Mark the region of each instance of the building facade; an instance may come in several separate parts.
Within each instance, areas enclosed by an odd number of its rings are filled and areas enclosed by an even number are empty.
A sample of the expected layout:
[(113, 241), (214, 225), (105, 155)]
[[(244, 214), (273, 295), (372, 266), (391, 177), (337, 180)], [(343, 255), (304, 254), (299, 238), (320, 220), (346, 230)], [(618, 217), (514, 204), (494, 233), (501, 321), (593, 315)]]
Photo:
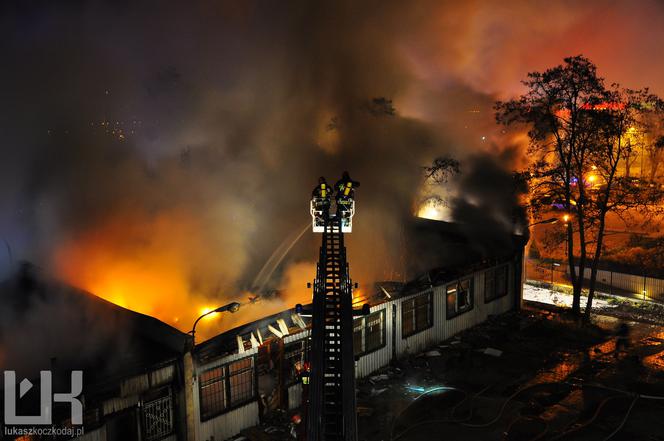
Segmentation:
[[(224, 440), (238, 434), (241, 430), (258, 424), (266, 413), (273, 409), (294, 410), (302, 403), (302, 385), (297, 374), (305, 360), (309, 334), (303, 319), (291, 310), (214, 338), (194, 353), (195, 374), (191, 386), (193, 394), (194, 430), (189, 432), (190, 439), (198, 441)], [(472, 265), (450, 272), (430, 272), (423, 279), (407, 285), (399, 292), (389, 293), (382, 299), (371, 301), (370, 314), (354, 319), (354, 345), (356, 357), (356, 378), (367, 376), (398, 358), (417, 353), (485, 320), (488, 316), (500, 314), (519, 307), (521, 298), (523, 258), (520, 253), (509, 259)], [(214, 352), (215, 339), (229, 341), (229, 333), (235, 340), (235, 350), (218, 357), (210, 356), (208, 352)]]

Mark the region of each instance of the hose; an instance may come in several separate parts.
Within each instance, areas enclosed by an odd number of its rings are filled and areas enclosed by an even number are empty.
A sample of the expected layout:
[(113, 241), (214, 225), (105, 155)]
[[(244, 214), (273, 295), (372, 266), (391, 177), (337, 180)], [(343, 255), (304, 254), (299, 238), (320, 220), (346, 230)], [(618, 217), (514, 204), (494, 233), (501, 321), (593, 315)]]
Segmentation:
[(545, 421), (539, 418), (536, 418), (519, 416), (519, 417), (515, 419), (509, 424), (504, 433), (506, 435), (508, 435), (512, 427), (517, 421), (524, 420), (538, 421), (544, 425), (544, 430), (540, 432), (533, 437), (527, 441), (536, 441), (540, 439), (547, 433), (549, 428), (549, 424)]
[(639, 398), (639, 395), (636, 395), (632, 401), (632, 402), (625, 415), (620, 425), (610, 434), (602, 441), (607, 441), (609, 440), (617, 433), (621, 430), (627, 421), (632, 410), (634, 406)]
[(430, 390), (426, 391), (421, 394), (414, 400), (398, 413), (396, 417), (393, 419), (390, 430), (390, 440), (395, 440), (402, 436), (404, 433), (403, 431), (397, 438), (393, 438), (394, 430), (395, 425), (397, 420), (401, 417), (402, 414), (406, 411), (414, 404), (419, 400), (426, 395), (430, 394), (430, 393), (442, 390), (454, 390), (462, 392), (467, 395), (467, 393), (460, 389), (452, 387), (435, 387)]
[[(440, 423), (444, 424), (451, 423), (458, 423), (469, 420), (472, 416), (472, 406), (468, 417), (460, 419), (435, 419), (422, 421), (406, 428), (395, 437), (393, 435), (394, 426), (402, 414), (413, 404), (425, 394), (423, 393), (399, 413), (392, 423), (390, 434), (390, 441), (396, 441), (412, 430), (423, 425)], [(460, 389), (452, 388), (447, 389), (457, 390), (466, 393), (466, 397), (460, 401), (452, 408), (451, 415), (454, 416), (457, 408), (465, 401), (468, 396), (466, 392)], [(482, 394), (492, 386), (488, 385), (471, 397), (470, 404), (476, 398)], [(432, 392), (433, 391), (427, 391), (426, 393)]]
[(549, 439), (549, 441), (557, 440), (563, 438), (572, 433), (582, 429), (589, 426), (596, 420), (600, 413), (603, 407), (611, 400), (615, 398), (619, 398), (621, 396), (611, 396), (602, 400), (595, 411), (592, 417), (587, 421), (579, 425), (569, 429), (570, 430), (565, 430), (561, 433)]
[(530, 389), (546, 385), (555, 385), (561, 383), (540, 383), (531, 385), (520, 388), (509, 397), (507, 398), (501, 407), (499, 412), (496, 417), (488, 422), (479, 424), (461, 423), (464, 426), (474, 428), (481, 428), (488, 427), (499, 421), (508, 403), (518, 395), (523, 392)]

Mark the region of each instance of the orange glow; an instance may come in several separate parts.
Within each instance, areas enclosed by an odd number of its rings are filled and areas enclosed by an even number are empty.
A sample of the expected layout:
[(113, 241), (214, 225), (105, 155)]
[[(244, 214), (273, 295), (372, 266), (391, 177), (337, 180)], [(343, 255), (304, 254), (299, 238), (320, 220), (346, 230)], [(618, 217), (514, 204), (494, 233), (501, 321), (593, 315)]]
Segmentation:
[(203, 235), (198, 221), (180, 212), (151, 218), (133, 214), (117, 216), (66, 241), (52, 255), (52, 264), (58, 277), (67, 283), (92, 293), (119, 306), (160, 319), (184, 332), (190, 331), (194, 321), (202, 314), (232, 301), (245, 304), (237, 313), (209, 314), (197, 328), (197, 341), (201, 342), (223, 331), (283, 310), (296, 304), (311, 302), (311, 291), (302, 288), (315, 274), (315, 266), (308, 264), (293, 265), (287, 269), (282, 296), (276, 299), (261, 301), (259, 307), (245, 303), (252, 293), (238, 291), (235, 285), (236, 268), (242, 269), (235, 261), (232, 266), (226, 264), (231, 257), (216, 249), (209, 241), (209, 232)]
[(116, 218), (67, 242), (57, 250), (53, 259), (59, 276), (69, 283), (93, 293), (119, 306), (159, 318), (174, 325), (181, 323), (186, 329), (195, 318), (197, 313), (204, 307), (205, 296), (200, 293), (192, 293), (188, 284), (187, 264), (184, 260), (186, 236), (194, 233), (195, 224), (186, 218), (158, 218), (144, 225), (140, 225), (129, 219)]
[(564, 222), (568, 222), (569, 220), (569, 215), (565, 214), (563, 217)]

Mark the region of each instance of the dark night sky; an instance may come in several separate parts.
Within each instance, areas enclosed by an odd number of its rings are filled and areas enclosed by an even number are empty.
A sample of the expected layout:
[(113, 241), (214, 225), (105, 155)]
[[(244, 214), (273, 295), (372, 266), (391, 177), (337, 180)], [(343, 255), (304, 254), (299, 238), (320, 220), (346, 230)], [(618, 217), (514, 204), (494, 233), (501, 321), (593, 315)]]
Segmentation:
[[(362, 182), (356, 233), (350, 245), (356, 273), (369, 280), (383, 277), (399, 261), (393, 246), (399, 239), (400, 220), (428, 190), (421, 187), (420, 168), (437, 155), (451, 153), (463, 159), (517, 147), (522, 139), (504, 137), (493, 127), (492, 102), (518, 92), (525, 73), (559, 64), (563, 57), (583, 53), (598, 64), (601, 75), (632, 87), (648, 86), (664, 95), (660, 49), (664, 36), (662, 2), (481, 2), (327, 2), (164, 2), (74, 1), (70, 2), (4, 2), (0, 8), (0, 37), (3, 59), (0, 77), (2, 156), (0, 172), (0, 236), (10, 244), (15, 260), (28, 259), (71, 283), (171, 322), (174, 310), (186, 299), (216, 299), (224, 292), (246, 287), (272, 250), (308, 218), (307, 198), (316, 177), (324, 173), (332, 180), (346, 168)], [(282, 285), (300, 284), (311, 267), (312, 245), (294, 251), (291, 277), (283, 280)], [(172, 302), (155, 310), (152, 294), (142, 291), (142, 299), (129, 299), (123, 290), (157, 285)], [(369, 111), (371, 98), (392, 98), (397, 114), (392, 116)], [(519, 162), (517, 154), (500, 156), (515, 159), (487, 161), (505, 170)], [(483, 206), (481, 186), (495, 186), (478, 178), (475, 204)], [(0, 276), (8, 273), (8, 256), (0, 252)], [(125, 279), (125, 285), (111, 286), (109, 280)], [(497, 229), (504, 214), (496, 213)]]

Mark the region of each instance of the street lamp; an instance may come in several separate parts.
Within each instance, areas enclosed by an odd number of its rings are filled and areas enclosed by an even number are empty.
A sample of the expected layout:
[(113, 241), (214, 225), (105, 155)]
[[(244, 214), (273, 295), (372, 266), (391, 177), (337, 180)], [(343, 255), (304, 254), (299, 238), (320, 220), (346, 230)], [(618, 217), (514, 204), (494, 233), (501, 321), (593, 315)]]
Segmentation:
[(191, 334), (192, 338), (192, 347), (194, 344), (196, 328), (199, 321), (203, 318), (214, 313), (217, 313), (227, 311), (234, 313), (238, 311), (241, 305), (240, 303), (236, 302), (232, 302), (228, 304), (207, 312), (198, 317), (194, 323), (192, 329), (189, 333)]
[(528, 225), (528, 227), (531, 227), (536, 225), (545, 224), (554, 224), (558, 222), (559, 220), (560, 219), (553, 217), (555, 218), (552, 218), (536, 222)]

